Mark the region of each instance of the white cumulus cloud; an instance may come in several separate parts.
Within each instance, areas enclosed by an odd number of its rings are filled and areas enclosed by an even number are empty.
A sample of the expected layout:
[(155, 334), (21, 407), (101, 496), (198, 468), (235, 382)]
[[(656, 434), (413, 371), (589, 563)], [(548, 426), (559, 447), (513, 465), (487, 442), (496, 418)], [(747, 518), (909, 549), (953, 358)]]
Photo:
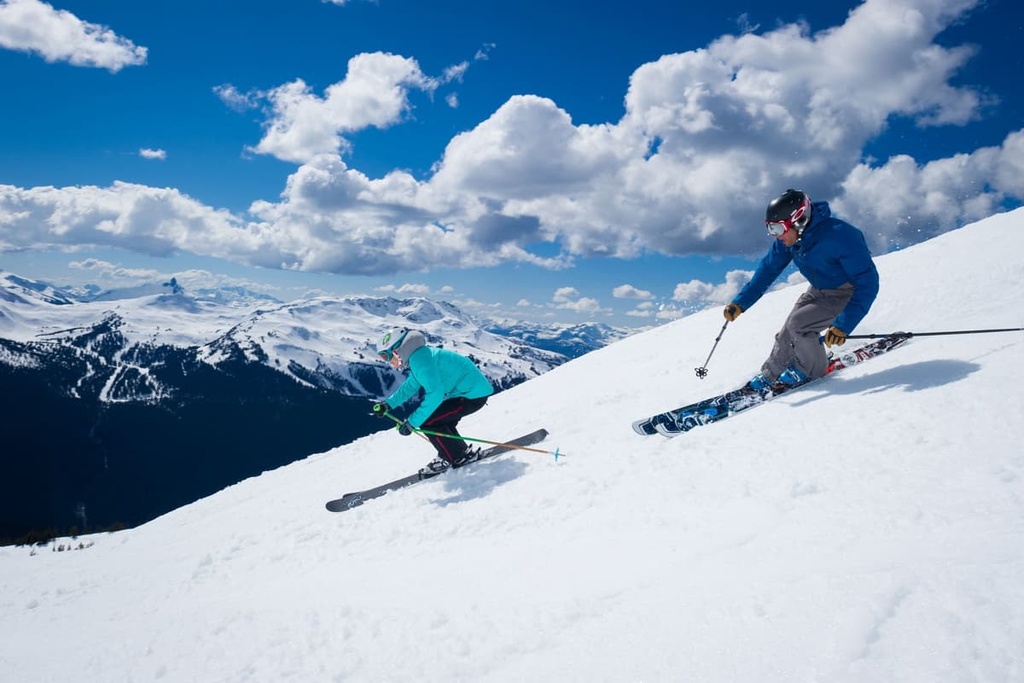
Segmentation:
[(84, 21), (66, 10), (57, 10), (50, 4), (36, 0), (3, 0), (0, 4), (0, 47), (39, 55), (48, 62), (66, 62), (76, 66), (97, 67), (116, 72), (127, 66), (146, 64), (147, 48), (136, 45), (130, 40), (114, 33), (110, 28)]
[[(225, 102), (239, 110), (263, 105), (267, 116), (263, 135), (251, 150), (297, 164), (275, 201), (255, 201), (243, 216), (208, 207), (176, 191), (117, 182), (110, 187), (20, 188), (0, 185), (0, 247), (111, 245), (151, 253), (185, 250), (272, 267), (351, 274), (382, 274), (519, 262), (564, 269), (581, 257), (631, 257), (646, 253), (758, 255), (764, 246), (762, 222), (765, 203), (787, 187), (800, 187), (866, 232), (875, 253), (935, 235), (1024, 198), (1024, 129), (1009, 132), (1001, 144), (926, 162), (899, 153), (887, 159), (865, 161), (864, 149), (898, 116), (924, 127), (963, 126), (984, 115), (987, 101), (962, 73), (977, 48), (936, 43), (936, 37), (977, 5), (981, 0), (865, 0), (840, 25), (817, 30), (799, 21), (761, 32), (745, 23), (740, 35), (725, 35), (698, 49), (664, 56), (636, 68), (624, 95), (625, 113), (619, 121), (580, 125), (553, 99), (530, 94), (512, 96), (484, 120), (453, 137), (429, 177), (419, 178), (399, 168), (376, 178), (346, 164), (347, 137), (359, 130), (400, 125), (412, 115), (411, 93), (433, 94), (440, 83), (463, 76), (464, 63), (437, 78), (425, 75), (415, 59), (381, 52), (353, 56), (344, 77), (318, 94), (300, 78), (260, 92), (243, 93), (228, 84), (214, 89)], [(675, 299), (726, 300), (739, 280), (714, 285), (680, 284)], [(40, 6), (21, 0), (1, 8)], [(583, 305), (578, 296), (561, 302)]]

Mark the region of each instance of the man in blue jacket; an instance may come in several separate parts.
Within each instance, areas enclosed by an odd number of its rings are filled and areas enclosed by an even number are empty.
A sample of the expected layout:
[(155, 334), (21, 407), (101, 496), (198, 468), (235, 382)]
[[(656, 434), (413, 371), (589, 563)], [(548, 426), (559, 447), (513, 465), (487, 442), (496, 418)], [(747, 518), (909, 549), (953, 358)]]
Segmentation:
[(468, 448), (457, 431), (457, 424), (464, 417), (481, 409), (494, 390), (490, 382), (470, 359), (455, 352), (436, 347), (427, 347), (424, 335), (418, 331), (403, 329), (386, 334), (379, 348), (378, 355), (398, 371), (407, 370), (410, 374), (391, 396), (374, 406), (375, 413), (382, 414), (407, 403), (423, 392), (422, 402), (397, 428), (403, 436), (421, 428), (435, 433), (425, 435), (437, 451), (437, 457), (421, 469), (420, 473), (442, 473), (450, 467), (460, 467), (475, 460), (479, 454), (478, 450)]
[(832, 216), (827, 202), (811, 202), (807, 194), (791, 188), (769, 203), (766, 213), (766, 228), (775, 239), (750, 280), (735, 299), (724, 308), (724, 317), (731, 322), (756, 302), (792, 261), (811, 285), (797, 301), (776, 338), (772, 351), (760, 371), (747, 385), (765, 395), (776, 383), (799, 384), (825, 375), (828, 364), (826, 353), (819, 340), (819, 333), (826, 328), (824, 343), (828, 347), (842, 344), (867, 313), (878, 293), (879, 277), (863, 235), (857, 228)]

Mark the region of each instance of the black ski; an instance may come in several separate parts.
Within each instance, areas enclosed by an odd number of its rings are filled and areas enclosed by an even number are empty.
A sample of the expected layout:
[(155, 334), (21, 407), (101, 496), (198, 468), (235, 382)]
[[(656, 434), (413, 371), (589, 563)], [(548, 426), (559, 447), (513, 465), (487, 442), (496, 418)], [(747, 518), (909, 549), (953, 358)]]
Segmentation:
[[(768, 394), (761, 394), (747, 387), (742, 388), (687, 405), (634, 422), (632, 426), (637, 433), (645, 436), (657, 434), (672, 437), (699, 426), (719, 421), (737, 413), (765, 402), (783, 393), (804, 387), (818, 380), (813, 380), (797, 385), (776, 385)], [(831, 360), (826, 376), (843, 368), (854, 365), (896, 348), (909, 340), (909, 336), (896, 334), (879, 339), (864, 346), (841, 353)]]
[[(370, 500), (380, 497), (389, 492), (404, 488), (441, 475), (437, 474), (422, 474), (416, 473), (382, 485), (362, 491), (343, 494), (341, 498), (326, 502), (326, 510), (333, 512), (341, 512), (358, 506)], [(483, 450), (475, 463), (505, 452), (512, 450), (514, 446), (528, 446), (541, 442), (548, 436), (548, 432), (543, 428), (529, 434), (496, 446)]]

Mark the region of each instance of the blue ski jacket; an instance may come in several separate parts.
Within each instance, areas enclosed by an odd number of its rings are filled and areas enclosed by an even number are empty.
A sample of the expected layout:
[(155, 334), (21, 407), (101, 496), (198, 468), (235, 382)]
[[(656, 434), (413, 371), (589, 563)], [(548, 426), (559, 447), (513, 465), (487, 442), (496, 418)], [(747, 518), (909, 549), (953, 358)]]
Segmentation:
[(848, 334), (859, 324), (870, 308), (879, 291), (879, 276), (862, 232), (845, 221), (832, 217), (828, 202), (813, 202), (812, 218), (799, 240), (793, 247), (787, 247), (779, 239), (773, 239), (773, 244), (758, 266), (752, 278), (733, 301), (745, 310), (757, 302), (791, 261), (814, 288), (825, 290), (838, 288), (847, 283), (853, 284), (854, 293), (845, 307), (832, 324)]
[(422, 387), (424, 394), (423, 400), (407, 420), (417, 430), (434, 412), (443, 401), (454, 398), (474, 399), (489, 396), (494, 392), (494, 388), (486, 377), (470, 359), (455, 352), (436, 347), (423, 346), (413, 351), (407, 361), (410, 375), (385, 402), (390, 408), (397, 408), (416, 396)]

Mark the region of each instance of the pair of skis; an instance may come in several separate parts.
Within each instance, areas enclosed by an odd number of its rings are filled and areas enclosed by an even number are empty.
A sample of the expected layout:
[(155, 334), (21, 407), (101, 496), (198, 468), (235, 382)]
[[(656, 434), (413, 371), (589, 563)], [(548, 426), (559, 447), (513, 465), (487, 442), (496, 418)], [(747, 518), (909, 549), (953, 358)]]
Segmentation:
[[(359, 506), (368, 501), (382, 496), (387, 493), (408, 487), (443, 474), (442, 473), (417, 473), (362, 491), (347, 493), (340, 498), (326, 502), (326, 510), (333, 512), (340, 512)], [(531, 433), (505, 443), (496, 445), (482, 451), (474, 462), (485, 460), (518, 447), (527, 447), (541, 442), (549, 435), (545, 429), (540, 429)]]
[[(771, 390), (761, 393), (747, 386), (636, 421), (632, 425), (634, 431), (643, 436), (659, 434), (669, 437), (677, 436), (696, 427), (712, 423), (766, 402), (780, 395), (820, 380), (812, 380), (800, 384), (792, 385), (776, 384)], [(899, 347), (909, 340), (909, 335), (895, 334), (879, 339), (861, 347), (840, 353), (830, 361), (826, 376), (845, 368), (855, 365)]]

